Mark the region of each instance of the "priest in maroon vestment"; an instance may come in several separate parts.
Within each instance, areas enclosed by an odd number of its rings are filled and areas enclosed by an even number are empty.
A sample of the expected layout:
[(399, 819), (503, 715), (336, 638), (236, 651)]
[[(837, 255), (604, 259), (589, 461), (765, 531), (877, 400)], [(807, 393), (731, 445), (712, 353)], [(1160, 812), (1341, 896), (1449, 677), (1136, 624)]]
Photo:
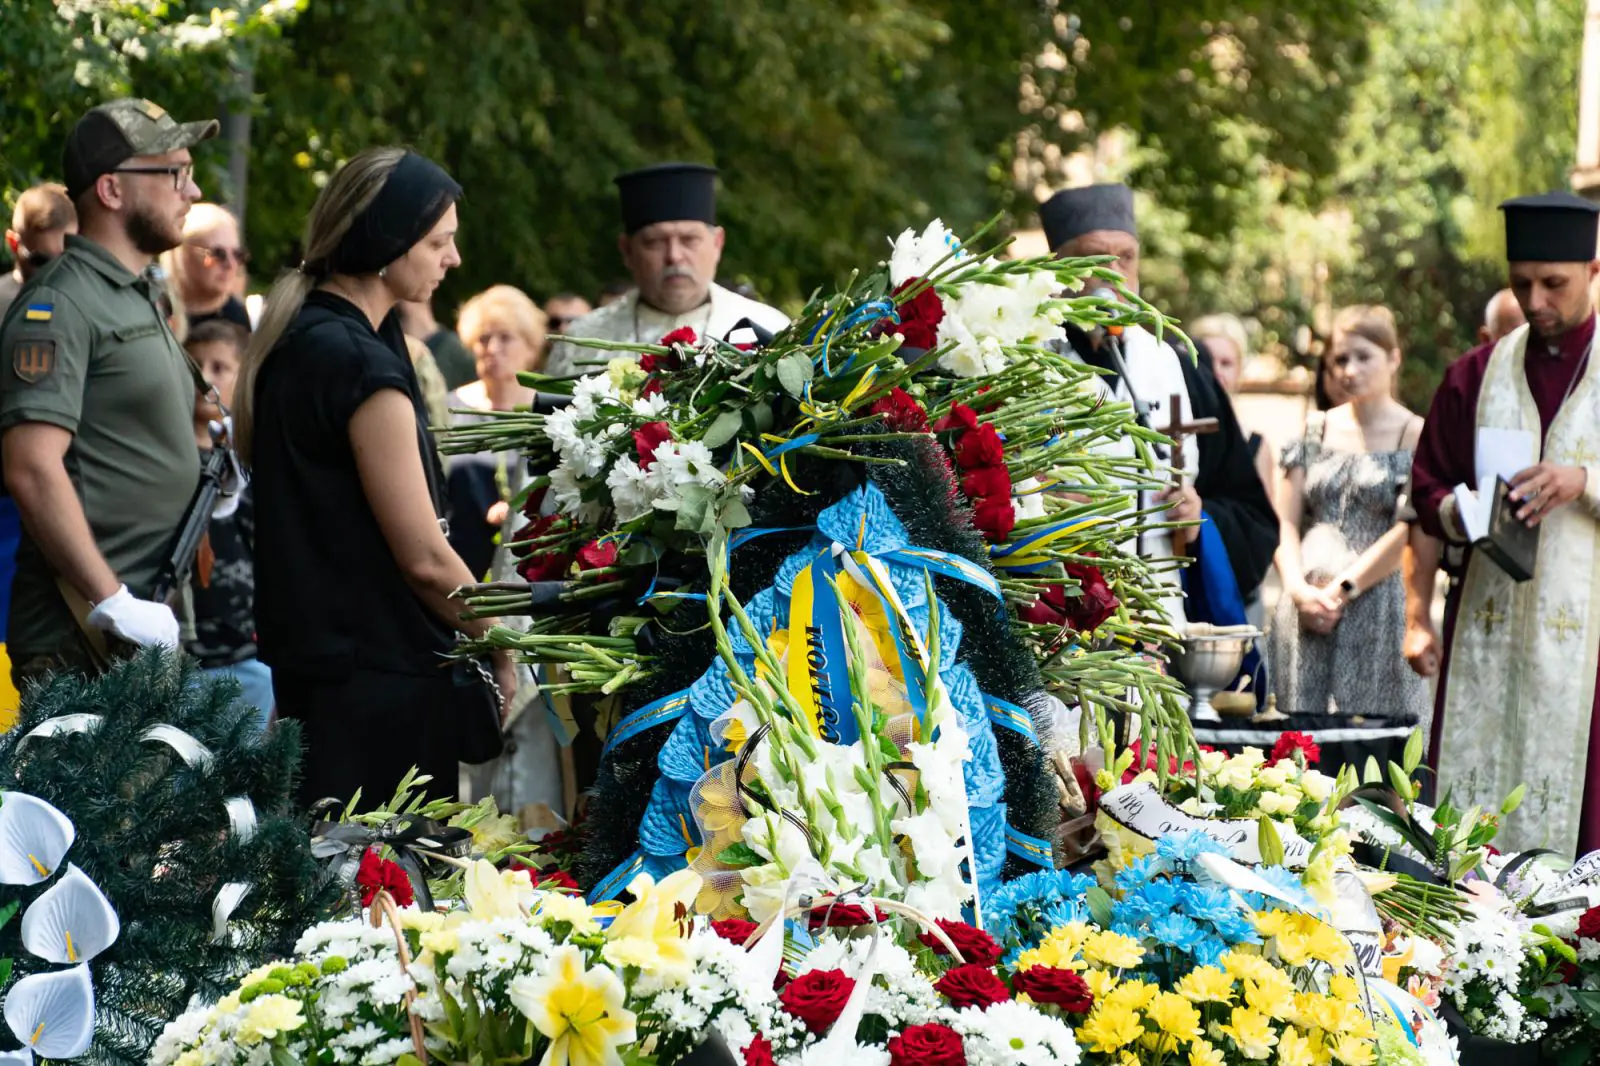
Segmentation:
[(1541, 527), (1534, 578), (1516, 583), (1481, 552), (1468, 552), (1466, 578), (1451, 591), (1445, 622), (1445, 656), (1435, 708), (1432, 753), (1441, 791), (1460, 809), (1477, 802), (1492, 810), (1520, 782), (1528, 786), (1524, 807), (1506, 818), (1502, 849), (1545, 845), (1566, 853), (1600, 848), (1600, 728), (1593, 728), (1600, 644), (1600, 517), (1600, 370), (1592, 356), (1597, 326), (1590, 290), (1600, 268), (1596, 260), (1597, 206), (1570, 193), (1552, 193), (1504, 202), (1511, 287), (1528, 325), (1466, 354), (1449, 367), (1432, 403), (1413, 463), (1413, 503), (1427, 533), (1459, 545), (1467, 541), (1454, 491), (1459, 484), (1476, 490), (1486, 470), (1476, 449), (1484, 431), (1519, 435), (1537, 461), (1511, 477), (1519, 520)]

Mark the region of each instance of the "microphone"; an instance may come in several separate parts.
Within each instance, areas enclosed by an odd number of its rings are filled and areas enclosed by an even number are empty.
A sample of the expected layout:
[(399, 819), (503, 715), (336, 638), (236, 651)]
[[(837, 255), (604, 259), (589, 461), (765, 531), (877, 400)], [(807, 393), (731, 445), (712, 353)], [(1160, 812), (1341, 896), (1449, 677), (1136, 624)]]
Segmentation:
[[(1096, 337), (1102, 337), (1107, 334), (1119, 338), (1123, 332), (1123, 327), (1115, 324), (1101, 324), (1096, 326), (1095, 331)], [(1120, 298), (1116, 292), (1107, 286), (1101, 285), (1092, 290), (1089, 294), (1090, 296), (1119, 302)]]

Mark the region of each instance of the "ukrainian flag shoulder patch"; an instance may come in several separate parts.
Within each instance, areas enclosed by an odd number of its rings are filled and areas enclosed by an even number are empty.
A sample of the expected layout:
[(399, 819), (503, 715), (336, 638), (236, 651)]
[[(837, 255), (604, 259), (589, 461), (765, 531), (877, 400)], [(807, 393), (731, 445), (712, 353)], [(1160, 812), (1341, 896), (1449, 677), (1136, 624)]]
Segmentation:
[(24, 318), (28, 321), (39, 322), (51, 321), (53, 315), (53, 304), (47, 303), (33, 303), (26, 306)]

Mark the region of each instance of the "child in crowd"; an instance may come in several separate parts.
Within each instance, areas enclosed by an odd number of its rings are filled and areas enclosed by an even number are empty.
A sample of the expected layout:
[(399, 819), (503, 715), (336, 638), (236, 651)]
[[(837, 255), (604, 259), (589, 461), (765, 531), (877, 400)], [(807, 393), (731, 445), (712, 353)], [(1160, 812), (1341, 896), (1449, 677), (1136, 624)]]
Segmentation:
[[(185, 646), (208, 674), (234, 676), (242, 685), (244, 701), (258, 709), (264, 729), (274, 705), (270, 669), (257, 659), (254, 607), (254, 506), (248, 486), (243, 490), (237, 510), (226, 519), (212, 519), (200, 554), (191, 577), (194, 635)], [(248, 335), (244, 329), (227, 319), (212, 319), (194, 325), (184, 345), (225, 407), (232, 404), (234, 387)], [(212, 450), (209, 423), (222, 420), (223, 412), (205, 395), (197, 395), (194, 421), (196, 440), (204, 457)]]

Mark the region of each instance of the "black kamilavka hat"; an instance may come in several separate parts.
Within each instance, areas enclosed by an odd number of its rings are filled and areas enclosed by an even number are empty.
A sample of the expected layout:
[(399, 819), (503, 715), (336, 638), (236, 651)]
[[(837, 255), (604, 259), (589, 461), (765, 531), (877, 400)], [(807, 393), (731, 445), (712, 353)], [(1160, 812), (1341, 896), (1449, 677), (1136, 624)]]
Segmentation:
[(1086, 233), (1101, 230), (1121, 231), (1137, 237), (1132, 190), (1119, 182), (1062, 190), (1040, 205), (1038, 212), (1050, 249), (1054, 252), (1067, 242)]
[(714, 226), (716, 219), (716, 168), (702, 164), (674, 162), (659, 164), (619, 175), (614, 180), (618, 187), (624, 231), (630, 235), (649, 225), (670, 221), (699, 221)]
[(1597, 257), (1597, 233), (1600, 229), (1600, 205), (1565, 190), (1508, 199), (1499, 205), (1505, 216), (1507, 260), (1511, 262), (1589, 262)]

